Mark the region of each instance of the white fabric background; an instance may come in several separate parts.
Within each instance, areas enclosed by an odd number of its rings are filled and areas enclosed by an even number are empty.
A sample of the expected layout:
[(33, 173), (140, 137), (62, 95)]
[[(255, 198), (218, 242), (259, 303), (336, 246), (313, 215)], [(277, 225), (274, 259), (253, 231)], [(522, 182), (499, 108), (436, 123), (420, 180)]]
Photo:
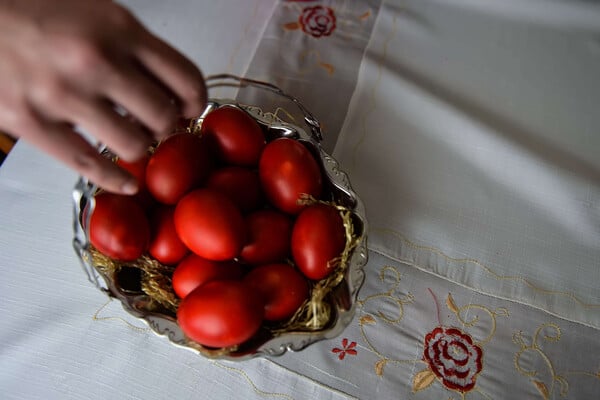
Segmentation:
[[(394, 1), (385, 4), (362, 66), (357, 87), (334, 154), (351, 174), (352, 183), (365, 200), (372, 229), (370, 243), (374, 249), (483, 292), (519, 301), (591, 326), (600, 327), (600, 124), (600, 114), (593, 110), (600, 102), (600, 54), (595, 50), (600, 29), (600, 6), (571, 2), (570, 12), (561, 17), (566, 5), (549, 2), (505, 2), (500, 14), (495, 6), (483, 7), (460, 1), (453, 6), (437, 1)], [(524, 9), (537, 5), (541, 8), (538, 17), (518, 13), (524, 3)], [(590, 15), (598, 16), (592, 27)], [(574, 15), (584, 21), (578, 26)]]
[[(464, 398), (468, 399), (537, 398), (598, 398), (600, 393), (598, 321), (600, 200), (598, 173), (598, 75), (598, 7), (593, 2), (505, 1), (419, 1), (386, 1), (376, 18), (367, 50), (348, 111), (332, 99), (327, 110), (345, 115), (345, 122), (335, 152), (367, 206), (371, 224), (370, 257), (355, 319), (341, 336), (285, 357), (236, 363), (211, 361), (170, 344), (124, 312), (116, 301), (110, 302), (86, 280), (71, 246), (71, 191), (76, 174), (20, 141), (0, 169), (0, 396), (4, 399), (221, 399)], [(151, 27), (199, 63), (206, 74), (225, 72), (242, 74), (249, 66), (272, 14), (282, 3), (268, 0), (201, 2), (127, 0), (127, 4)], [(483, 347), (483, 367), (474, 390), (463, 395), (445, 388), (439, 379), (415, 391), (414, 378), (426, 366), (421, 360), (424, 335), (437, 325), (454, 326), (477, 339), (493, 333)], [(445, 302), (450, 293), (457, 307), (467, 309), (463, 323)], [(344, 338), (357, 352), (338, 359)], [(530, 347), (521, 357), (521, 372), (514, 360), (522, 345)], [(343, 0), (320, 3), (342, 8)], [(397, 320), (387, 324), (380, 313)], [(532, 342), (538, 328), (542, 339)]]

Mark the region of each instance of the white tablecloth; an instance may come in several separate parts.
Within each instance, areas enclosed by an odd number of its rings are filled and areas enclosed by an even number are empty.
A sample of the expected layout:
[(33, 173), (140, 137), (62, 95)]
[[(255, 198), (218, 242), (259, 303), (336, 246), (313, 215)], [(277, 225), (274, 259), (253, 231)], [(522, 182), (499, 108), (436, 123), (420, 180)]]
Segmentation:
[[(71, 246), (71, 191), (77, 175), (20, 141), (0, 169), (0, 391), (2, 399), (164, 399), (282, 398), (286, 399), (399, 398), (431, 399), (600, 398), (600, 179), (600, 74), (600, 8), (592, 2), (546, 1), (383, 1), (223, 1), (217, 2), (124, 0), (151, 28), (195, 60), (207, 75), (223, 71), (271, 81), (300, 98), (324, 124), (327, 146), (340, 161), (366, 206), (369, 220), (369, 261), (354, 320), (341, 336), (277, 358), (238, 362), (212, 361), (168, 343), (88, 283)], [(431, 362), (431, 353), (441, 339), (468, 350), (461, 366), (465, 374), (457, 378), (439, 367), (453, 358), (450, 352)], [(299, 18), (306, 8), (319, 6), (336, 17), (335, 26), (321, 36), (302, 27)]]

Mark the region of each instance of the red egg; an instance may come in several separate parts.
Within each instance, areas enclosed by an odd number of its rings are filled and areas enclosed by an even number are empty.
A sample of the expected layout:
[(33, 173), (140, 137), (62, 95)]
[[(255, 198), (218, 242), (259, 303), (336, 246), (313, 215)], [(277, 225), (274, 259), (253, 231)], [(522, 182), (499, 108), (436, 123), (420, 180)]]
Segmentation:
[(241, 167), (231, 166), (215, 170), (209, 177), (205, 187), (207, 187), (221, 192), (227, 196), (240, 208), (242, 212), (247, 212), (259, 208), (263, 199), (262, 191), (259, 178), (256, 171)]
[(346, 237), (342, 219), (337, 209), (329, 205), (319, 203), (309, 206), (300, 213), (295, 222), (292, 233), (291, 247), (293, 259), (301, 272), (310, 279), (319, 280), (329, 276), (334, 270), (333, 260), (340, 256), (345, 246)]
[(246, 237), (244, 220), (239, 209), (226, 195), (211, 189), (202, 188), (191, 192), (181, 199), (176, 207), (174, 216), (175, 226), (178, 235), (184, 244), (197, 255), (210, 260), (219, 261), (229, 260), (238, 256), (245, 242)]
[(190, 251), (180, 239), (176, 231), (174, 221), (174, 214), (175, 208), (171, 206), (167, 206), (163, 205), (158, 207), (152, 211), (150, 218), (151, 236), (148, 252), (158, 261), (164, 264), (169, 265), (175, 264), (182, 260)]
[(150, 236), (150, 228), (148, 220), (141, 206), (130, 196), (119, 195), (107, 192), (103, 192), (95, 196), (95, 207), (89, 221), (90, 241), (99, 251), (109, 257), (123, 261), (132, 261), (138, 258), (147, 250)]
[(213, 150), (221, 161), (227, 164), (252, 167), (257, 165), (261, 153), (265, 145), (265, 137), (258, 123), (246, 112), (236, 107), (230, 106), (223, 106), (209, 113), (205, 118), (201, 127), (201, 132), (210, 144)]
[(198, 287), (208, 282), (215, 280), (240, 280), (243, 275), (243, 269), (241, 265), (232, 261), (230, 262), (220, 262), (208, 260), (194, 254), (190, 254), (179, 263), (173, 273), (172, 280), (172, 285), (174, 290), (178, 297), (183, 298)]
[(269, 143), (265, 148), (259, 161), (259, 174), (263, 190), (267, 198), (274, 206), (283, 211), (292, 214), (300, 213), (304, 206), (298, 203), (303, 195), (309, 195), (315, 198), (319, 198), (322, 190), (322, 178), (319, 165), (308, 149), (301, 143), (293, 139), (285, 138), (280, 138)]
[(290, 245), (293, 222), (289, 216), (279, 211), (273, 210), (258, 210), (246, 216), (245, 220), (247, 232), (247, 241), (242, 250), (240, 255), (240, 259), (245, 262), (254, 265), (259, 265), (285, 261), (290, 256)]
[(242, 282), (228, 280), (230, 281), (215, 281), (209, 282), (197, 288), (186, 296), (182, 301), (177, 312), (177, 321), (183, 332), (191, 339), (207, 347), (219, 348), (232, 346), (240, 344), (251, 338), (259, 329), (262, 323), (264, 314), (264, 304), (253, 288)]
[(277, 321), (287, 319), (293, 316), (300, 307), (309, 296), (309, 286), (306, 278), (291, 265), (282, 263), (264, 265), (254, 268), (244, 277), (244, 281), (255, 289), (262, 297), (265, 303), (265, 319), (271, 321)]
[(196, 135), (188, 133), (178, 133), (169, 137), (159, 145), (149, 161), (146, 170), (146, 186), (155, 199), (164, 204), (174, 205), (187, 193), (203, 184), (213, 168), (213, 160), (204, 141)]

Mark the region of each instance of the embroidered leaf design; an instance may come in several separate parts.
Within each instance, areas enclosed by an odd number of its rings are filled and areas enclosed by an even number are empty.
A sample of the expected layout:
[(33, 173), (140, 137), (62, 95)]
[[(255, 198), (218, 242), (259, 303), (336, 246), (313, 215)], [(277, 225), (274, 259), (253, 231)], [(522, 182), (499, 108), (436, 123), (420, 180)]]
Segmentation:
[(527, 348), (527, 344), (524, 338), (523, 337), (523, 332), (519, 331), (513, 334), (512, 340), (515, 344), (520, 345), (522, 349), (523, 349)]
[(319, 62), (319, 66), (325, 69), (329, 75), (333, 75), (334, 71), (335, 71), (335, 67), (331, 64), (323, 62)]
[(297, 22), (291, 22), (283, 25), (283, 28), (287, 30), (296, 30), (301, 28), (300, 24)]
[(558, 376), (554, 379), (560, 384), (560, 393), (562, 397), (566, 397), (567, 393), (568, 393), (569, 385), (568, 381), (563, 377), (562, 376)]
[(412, 386), (413, 393), (417, 392), (426, 388), (430, 386), (434, 381), (436, 376), (431, 369), (427, 368), (415, 374), (413, 379)]
[(360, 21), (361, 20), (365, 20), (368, 19), (371, 15), (371, 11), (369, 10), (367, 10), (367, 11), (359, 16)]
[(386, 365), (388, 360), (384, 359), (380, 359), (382, 360), (377, 361), (375, 365), (375, 371), (378, 376), (383, 376), (385, 365)]
[(449, 310), (456, 314), (460, 313), (459, 312), (459, 310), (454, 301), (450, 293), (449, 293), (447, 298), (446, 300), (446, 304)]
[(376, 320), (370, 315), (366, 315), (362, 317), (361, 317), (359, 321), (360, 326), (365, 325), (372, 325), (376, 324)]
[(548, 400), (549, 398), (549, 394), (548, 390), (546, 386), (543, 382), (535, 380), (534, 379), (533, 383), (536, 387), (542, 396), (544, 400)]
[(507, 309), (503, 307), (500, 307), (493, 313), (497, 316), (509, 317), (509, 313)]

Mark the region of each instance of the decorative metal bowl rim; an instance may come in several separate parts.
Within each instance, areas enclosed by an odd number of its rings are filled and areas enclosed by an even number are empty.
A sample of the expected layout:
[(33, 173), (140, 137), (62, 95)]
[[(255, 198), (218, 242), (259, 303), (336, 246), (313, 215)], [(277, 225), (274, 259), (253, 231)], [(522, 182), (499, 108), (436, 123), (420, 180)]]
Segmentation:
[(259, 345), (251, 351), (238, 354), (205, 353), (189, 345), (189, 341), (180, 329), (175, 319), (166, 315), (150, 312), (142, 312), (134, 305), (140, 301), (140, 296), (129, 296), (116, 289), (115, 283), (101, 274), (93, 265), (90, 250), (89, 234), (82, 226), (89, 226), (89, 221), (81, 221), (83, 204), (89, 204), (90, 212), (86, 213), (88, 219), (92, 213), (94, 205), (94, 195), (99, 188), (84, 177), (79, 177), (73, 190), (74, 212), (73, 218), (74, 232), (73, 247), (90, 282), (110, 297), (120, 300), (124, 309), (132, 315), (144, 321), (158, 336), (166, 336), (173, 344), (199, 353), (210, 358), (241, 360), (262, 356), (279, 356), (288, 351), (300, 351), (309, 345), (321, 340), (336, 337), (349, 325), (354, 316), (358, 292), (364, 281), (364, 267), (367, 262), (367, 224), (364, 205), (352, 188), (347, 174), (341, 170), (337, 161), (323, 150), (320, 144), (322, 138), (320, 125), (317, 119), (296, 99), (272, 84), (225, 74), (220, 74), (206, 78), (209, 89), (223, 86), (254, 87), (272, 92), (293, 102), (301, 112), (310, 133), (295, 124), (285, 122), (274, 113), (264, 112), (260, 107), (242, 104), (234, 100), (226, 99), (210, 99), (202, 115), (195, 120), (198, 125), (211, 110), (224, 105), (230, 105), (244, 109), (261, 124), (277, 132), (278, 136), (292, 137), (311, 147), (319, 155), (325, 176), (336, 199), (351, 209), (361, 226), (361, 237), (351, 255), (341, 285), (346, 285), (347, 293), (350, 303), (342, 306), (336, 301), (335, 308), (336, 319), (327, 329), (311, 332), (286, 332), (279, 334)]

